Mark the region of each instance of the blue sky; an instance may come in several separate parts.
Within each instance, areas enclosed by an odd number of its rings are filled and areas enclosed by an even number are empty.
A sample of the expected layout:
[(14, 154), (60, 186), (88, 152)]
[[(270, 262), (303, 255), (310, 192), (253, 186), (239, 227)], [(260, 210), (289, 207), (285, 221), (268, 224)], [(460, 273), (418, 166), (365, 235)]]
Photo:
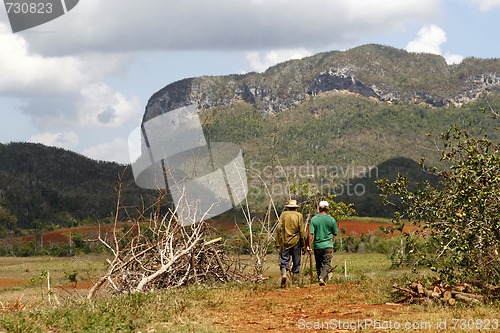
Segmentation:
[(187, 77), (262, 71), (278, 62), (331, 50), (344, 50), (367, 43), (378, 43), (412, 51), (442, 54), (450, 64), (460, 62), (463, 57), (500, 58), (500, 47), (496, 35), (500, 29), (500, 0), (308, 0), (191, 0), (179, 1), (155, 0), (80, 0), (79, 4), (65, 15), (46, 24), (15, 34), (11, 32), (5, 9), (0, 8), (0, 142), (22, 141), (37, 142), (69, 149), (96, 159), (128, 163), (127, 136), (140, 122), (148, 99), (155, 92), (171, 82)]

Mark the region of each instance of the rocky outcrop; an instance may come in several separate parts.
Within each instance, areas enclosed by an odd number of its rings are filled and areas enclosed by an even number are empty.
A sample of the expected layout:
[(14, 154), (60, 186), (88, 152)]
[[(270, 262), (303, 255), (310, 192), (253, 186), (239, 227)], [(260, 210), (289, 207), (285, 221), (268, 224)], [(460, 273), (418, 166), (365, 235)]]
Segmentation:
[(166, 112), (177, 108), (195, 103), (199, 104), (192, 95), (193, 80), (191, 77), (168, 85), (153, 95), (148, 102), (143, 119), (143, 123)]
[(235, 100), (241, 100), (247, 103), (254, 105), (256, 105), (256, 90), (250, 87), (246, 84), (242, 84), (236, 89), (234, 97)]
[(337, 91), (346, 91), (356, 93), (366, 97), (371, 97), (380, 99), (380, 96), (370, 87), (350, 75), (343, 73), (336, 69), (330, 69), (315, 77), (307, 89), (307, 94), (314, 96), (324, 92)]
[(500, 73), (486, 73), (469, 77), (466, 81), (466, 87), (462, 93), (458, 95), (453, 97), (453, 104), (457, 105), (461, 105), (466, 104), (490, 92), (495, 91), (500, 89)]

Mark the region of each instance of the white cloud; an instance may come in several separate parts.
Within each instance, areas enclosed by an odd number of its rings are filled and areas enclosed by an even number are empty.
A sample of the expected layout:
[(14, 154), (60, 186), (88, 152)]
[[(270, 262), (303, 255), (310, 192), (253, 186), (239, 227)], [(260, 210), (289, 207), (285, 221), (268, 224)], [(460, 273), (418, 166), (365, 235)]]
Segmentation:
[(81, 92), (81, 99), (77, 106), (77, 112), (79, 124), (86, 126), (97, 126), (118, 127), (142, 113), (138, 99), (135, 97), (127, 97), (120, 93), (115, 91), (110, 87), (103, 83), (86, 86)]
[(297, 49), (291, 49), (273, 50), (268, 52), (262, 57), (259, 52), (246, 52), (246, 58), (250, 71), (263, 72), (268, 68), (272, 66), (281, 62), (293, 59), (300, 59), (304, 57), (309, 56), (313, 53), (303, 48)]
[(130, 96), (125, 96), (111, 89), (103, 80), (110, 75), (123, 75), (124, 69), (131, 61), (131, 56), (127, 55), (87, 53), (77, 56), (43, 56), (30, 50), (29, 44), (22, 35), (9, 33), (6, 25), (0, 22), (0, 44), (2, 48), (0, 52), (0, 95), (24, 98), (24, 104), (20, 109), (31, 117), (39, 128), (48, 128), (61, 125), (84, 126), (91, 126), (100, 125), (117, 127), (141, 111), (136, 97)]
[(128, 164), (130, 163), (128, 147), (128, 144), (127, 140), (120, 138), (116, 138), (111, 142), (98, 144), (87, 148), (82, 151), (82, 154), (90, 158), (97, 160), (101, 160), (112, 161), (123, 164)]
[(5, 24), (0, 23), (0, 44), (2, 48), (0, 52), (0, 89), (1, 94), (21, 95), (30, 93), (43, 94), (56, 91), (60, 93), (71, 91), (85, 82), (90, 78), (82, 71), (82, 63), (78, 58), (70, 56), (56, 58), (52, 57), (45, 58), (37, 54), (30, 54), (28, 50), (28, 44), (22, 36), (11, 33)]
[(102, 127), (115, 128), (123, 125), (131, 120), (135, 120), (140, 116), (143, 111), (137, 97), (133, 96), (126, 96), (121, 93), (114, 90), (108, 85), (104, 83), (95, 83), (84, 87), (78, 92), (65, 95), (43, 98), (29, 98), (21, 108), (24, 113), (30, 116), (37, 127), (42, 128), (67, 127), (75, 128), (78, 127)]
[(0, 95), (20, 98), (24, 100), (21, 110), (32, 118), (35, 125), (43, 129), (65, 126), (97, 126), (118, 127), (142, 112), (137, 98), (133, 96), (126, 96), (114, 90), (102, 80), (112, 75), (122, 75), (133, 58), (129, 55), (86, 53), (76, 56), (43, 56), (30, 50), (29, 44), (22, 35), (9, 33), (5, 24), (0, 23), (0, 43), (2, 47), (0, 51)]
[(423, 26), (419, 31), (416, 38), (408, 43), (405, 49), (410, 52), (424, 53), (441, 54), (441, 44), (446, 43), (446, 34), (443, 29), (433, 24)]
[[(424, 26), (419, 30), (416, 38), (408, 43), (405, 49), (410, 52), (421, 53), (429, 53), (433, 54), (442, 55), (441, 45), (447, 41), (446, 35), (445, 31), (438, 26), (433, 24), (429, 24)], [(463, 56), (454, 54), (447, 53), (444, 57), (448, 64), (455, 64), (459, 63), (463, 60)]]
[(78, 135), (74, 132), (68, 131), (61, 132), (55, 133), (47, 132), (34, 135), (29, 139), (29, 142), (37, 143), (41, 143), (48, 146), (53, 146), (68, 149), (73, 149), (79, 144), (79, 139)]
[(6, 24), (0, 23), (0, 43), (1, 47), (0, 53), (0, 95), (21, 97), (34, 95), (41, 96), (63, 94), (80, 90), (83, 86), (100, 81), (109, 75), (120, 75), (134, 58), (129, 55), (115, 54), (84, 53), (77, 56), (45, 56), (32, 50), (25, 36), (18, 34), (12, 34)]
[(452, 64), (459, 64), (463, 61), (464, 57), (462, 55), (450, 54), (448, 53), (444, 55), (445, 61), (446, 59), (447, 64), (451, 65)]
[(221, 50), (277, 49), (302, 47), (311, 48), (354, 40), (359, 37), (373, 36), (381, 32), (389, 32), (411, 21), (427, 21), (436, 17), (440, 9), (440, 1), (432, 0), (371, 0), (363, 1), (341, 0), (312, 0), (308, 1), (286, 0), (215, 0), (211, 1), (201, 0), (179, 1), (150, 0), (146, 3), (135, 0), (86, 0), (81, 2), (72, 11), (58, 19), (44, 25), (44, 29), (56, 32), (45, 34), (25, 34), (32, 48), (43, 54), (78, 54), (81, 50), (99, 52), (113, 52), (147, 50)]
[(500, 0), (471, 0), (473, 4), (479, 6), (480, 10), (483, 11), (488, 11), (500, 6)]
[(277, 49), (262, 56), (254, 53), (247, 56), (250, 68), (260, 71), (281, 61), (308, 55), (307, 46), (322, 46), (354, 39), (358, 36), (389, 30), (409, 19), (425, 19), (433, 16), (439, 6), (435, 0), (370, 0), (361, 4), (348, 0), (312, 0), (307, 2), (292, 0), (216, 0), (208, 2), (200, 0), (180, 1), (149, 0), (147, 4), (134, 0), (84, 0), (68, 13), (31, 31), (13, 35), (5, 22), (6, 16), (0, 16), (0, 96), (20, 98), (24, 100), (22, 111), (31, 117), (35, 125), (45, 130), (68, 126), (102, 126), (117, 127), (143, 111), (135, 97), (114, 90), (106, 84), (112, 76), (125, 75), (139, 52), (146, 50), (221, 50)]

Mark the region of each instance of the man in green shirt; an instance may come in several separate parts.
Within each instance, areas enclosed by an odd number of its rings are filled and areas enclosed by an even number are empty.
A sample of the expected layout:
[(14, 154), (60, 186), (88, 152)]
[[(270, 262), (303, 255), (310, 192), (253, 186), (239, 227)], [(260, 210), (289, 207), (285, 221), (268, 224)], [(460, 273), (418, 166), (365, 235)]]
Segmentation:
[[(316, 265), (316, 269), (320, 286), (324, 286), (329, 272), (330, 272), (331, 262), (333, 255), (333, 236), (337, 235), (338, 231), (335, 219), (328, 214), (329, 205), (327, 201), (321, 201), (319, 204), (319, 213), (310, 220), (310, 232), (308, 244), (314, 244), (314, 254)], [(312, 249), (308, 246), (307, 250), (312, 254)]]
[(276, 248), (279, 253), (279, 258), (281, 278), (281, 287), (284, 288), (287, 280), (286, 273), (289, 266), (290, 260), (292, 260), (292, 279), (293, 283), (297, 283), (300, 270), (301, 254), (305, 252), (307, 235), (304, 226), (303, 215), (297, 211), (298, 206), (296, 200), (289, 200), (285, 207), (288, 209), (281, 214), (275, 236), (276, 244)]

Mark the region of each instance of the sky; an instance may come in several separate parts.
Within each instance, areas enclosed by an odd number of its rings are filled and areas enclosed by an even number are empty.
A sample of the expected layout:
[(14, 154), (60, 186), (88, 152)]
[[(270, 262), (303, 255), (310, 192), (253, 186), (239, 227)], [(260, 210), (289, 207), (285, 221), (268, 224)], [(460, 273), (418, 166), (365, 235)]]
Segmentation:
[(277, 63), (326, 51), (345, 50), (368, 43), (382, 44), (410, 51), (440, 54), (451, 64), (459, 63), (465, 57), (500, 58), (500, 43), (496, 40), (500, 25), (500, 0), (228, 0), (80, 0), (77, 6), (57, 19), (25, 31), (12, 33), (5, 9), (0, 7), (0, 143), (33, 142), (65, 148), (97, 160), (129, 163), (127, 137), (140, 123), (148, 100), (154, 93), (170, 83), (184, 78), (205, 75), (223, 75), (255, 71), (260, 72)]

